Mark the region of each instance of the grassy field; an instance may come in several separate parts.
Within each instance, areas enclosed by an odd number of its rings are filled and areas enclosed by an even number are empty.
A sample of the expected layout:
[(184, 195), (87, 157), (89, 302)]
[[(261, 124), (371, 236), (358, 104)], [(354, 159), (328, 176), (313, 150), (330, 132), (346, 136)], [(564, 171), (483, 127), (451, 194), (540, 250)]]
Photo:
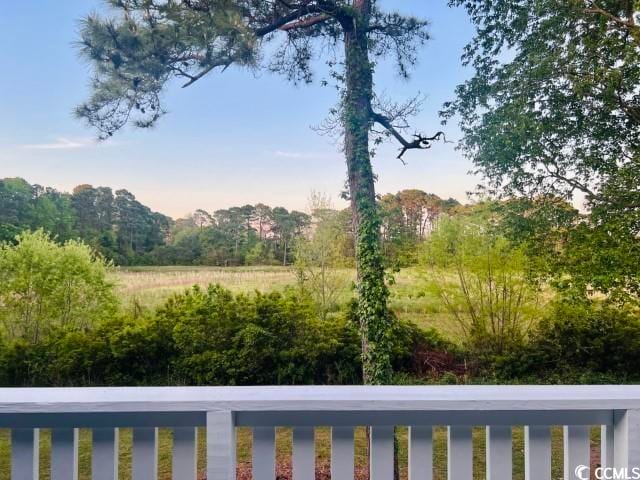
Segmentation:
[[(218, 283), (235, 292), (245, 292), (278, 290), (296, 284), (295, 272), (291, 268), (281, 267), (139, 267), (135, 268), (120, 268), (112, 276), (125, 306), (131, 305), (134, 301), (145, 307), (154, 307), (163, 302), (171, 295), (197, 284), (202, 286)], [(434, 327), (453, 338), (459, 336), (459, 325), (444, 308), (440, 299), (427, 289), (425, 274), (416, 268), (407, 268), (394, 275), (395, 282), (391, 287), (390, 307), (401, 318), (410, 320), (423, 327)], [(335, 272), (341, 279), (342, 288), (339, 295), (341, 300), (346, 301), (353, 295), (353, 282), (355, 278), (355, 271), (346, 269)]]
[[(446, 428), (437, 426), (434, 430), (434, 480), (443, 480), (447, 479)], [(159, 434), (158, 465), (158, 480), (171, 480), (171, 431), (167, 429), (160, 429)], [(239, 480), (249, 480), (251, 450), (251, 434), (249, 429), (241, 428), (238, 432), (238, 446)], [(486, 479), (484, 428), (476, 427), (473, 432), (474, 480)], [(120, 433), (119, 468), (119, 480), (131, 480), (131, 430), (123, 429)], [(91, 480), (91, 433), (87, 430), (81, 430), (79, 449), (79, 480)], [(514, 427), (513, 432), (513, 480), (524, 480), (524, 460), (523, 427)], [(330, 460), (329, 428), (317, 428), (316, 433), (316, 464), (319, 471), (327, 471)], [(563, 479), (562, 432), (560, 427), (553, 427), (552, 432), (552, 479)], [(277, 456), (279, 465), (287, 467), (291, 461), (291, 429), (282, 428), (277, 431)], [(40, 480), (50, 480), (50, 432), (42, 429), (40, 439)], [(10, 464), (9, 431), (0, 429), (0, 478), (4, 479), (9, 478)], [(366, 471), (366, 441), (364, 429), (359, 427), (356, 431), (356, 467), (358, 471)], [(400, 447), (399, 458), (401, 479), (407, 479), (407, 429), (402, 427), (397, 430)], [(204, 432), (200, 431), (198, 437), (198, 470), (204, 474), (206, 467)], [(599, 462), (599, 430), (594, 428), (592, 434), (592, 463)]]

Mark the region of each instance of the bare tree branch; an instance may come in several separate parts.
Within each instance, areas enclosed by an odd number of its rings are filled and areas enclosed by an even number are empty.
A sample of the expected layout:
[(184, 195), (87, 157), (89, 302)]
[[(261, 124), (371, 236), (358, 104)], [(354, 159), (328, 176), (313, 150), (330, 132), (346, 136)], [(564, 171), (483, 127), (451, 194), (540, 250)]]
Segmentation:
[(372, 111), (371, 115), (373, 121), (382, 125), (402, 146), (399, 155), (396, 157), (404, 163), (403, 157), (407, 150), (414, 149), (430, 149), (432, 142), (442, 140), (446, 143), (452, 143), (446, 139), (445, 133), (441, 131), (430, 137), (425, 136), (421, 134), (414, 134), (414, 140), (410, 141), (404, 138), (404, 136), (397, 130), (389, 119), (383, 115)]
[(632, 2), (630, 2), (625, 11), (626, 18), (621, 17), (603, 8), (597, 4), (595, 0), (591, 1), (591, 7), (583, 9), (586, 14), (590, 14), (601, 15), (612, 21), (617, 27), (623, 30), (626, 34), (631, 36), (636, 43), (640, 43), (640, 27), (636, 22)]
[[(254, 30), (254, 34), (258, 37), (263, 37), (277, 30), (287, 31), (312, 26), (323, 22), (333, 17), (331, 11), (334, 15), (343, 16), (346, 14), (344, 10), (339, 8), (332, 1), (323, 1), (313, 5), (295, 6), (296, 10), (275, 20), (268, 25)], [(182, 88), (188, 87), (202, 78), (214, 69), (221, 66), (223, 67), (222, 71), (226, 70), (235, 61), (231, 57), (208, 65), (199, 73), (193, 76), (189, 76), (190, 80), (184, 84)], [(294, 6), (286, 2), (278, 0), (288, 8), (293, 8)], [(301, 18), (313, 14), (318, 14), (308, 18)]]
[(340, 18), (351, 17), (352, 15), (347, 8), (337, 6), (333, 1), (324, 0), (319, 1), (312, 5), (307, 5), (301, 6), (292, 12), (275, 20), (270, 24), (253, 31), (257, 37), (262, 37), (277, 30), (286, 25), (308, 15), (318, 14), (320, 15), (324, 14), (330, 17)]
[[(542, 163), (544, 169), (548, 172), (551, 177), (559, 180), (571, 186), (574, 190), (578, 190), (588, 196), (589, 198), (594, 199), (598, 197), (596, 193), (586, 185), (580, 182), (574, 178), (569, 177), (561, 173), (559, 168), (556, 163), (551, 161), (547, 161)], [(550, 165), (554, 165), (554, 169), (550, 169)]]

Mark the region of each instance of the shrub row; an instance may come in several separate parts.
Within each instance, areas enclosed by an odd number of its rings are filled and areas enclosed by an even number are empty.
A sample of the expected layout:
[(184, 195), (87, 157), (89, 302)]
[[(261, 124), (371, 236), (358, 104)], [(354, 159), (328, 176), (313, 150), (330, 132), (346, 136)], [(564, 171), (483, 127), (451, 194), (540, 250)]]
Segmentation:
[[(219, 286), (212, 286), (207, 289), (195, 287), (170, 299), (152, 315), (135, 318), (123, 316), (101, 323), (91, 330), (83, 332), (57, 329), (45, 338), (36, 342), (16, 341), (0, 343), (0, 383), (4, 386), (173, 385), (358, 384), (361, 378), (360, 342), (356, 327), (347, 315), (318, 320), (316, 307), (306, 295), (293, 290), (282, 293), (235, 295)], [(411, 373), (415, 370), (414, 359), (418, 351), (445, 351), (453, 347), (434, 331), (425, 332), (410, 324), (398, 321), (394, 328), (393, 362), (396, 370)]]
[[(361, 382), (360, 340), (355, 322), (349, 312), (320, 320), (312, 300), (305, 294), (293, 289), (280, 293), (235, 295), (219, 286), (206, 289), (196, 287), (174, 296), (154, 312), (140, 317), (118, 316), (86, 331), (70, 331), (59, 328), (35, 342), (22, 340), (0, 341), (0, 386), (188, 385), (356, 384)], [(525, 339), (515, 341), (501, 354), (465, 352), (447, 341), (435, 330), (423, 330), (407, 322), (395, 321), (392, 333), (392, 360), (398, 383), (434, 382), (547, 383), (616, 383), (640, 381), (640, 321), (637, 312), (595, 303), (558, 303), (551, 315), (539, 323)]]
[(524, 383), (628, 383), (640, 381), (640, 321), (637, 310), (620, 308), (596, 302), (559, 302), (551, 314), (537, 325), (526, 341), (512, 346), (507, 354), (495, 358), (492, 367), (497, 380)]

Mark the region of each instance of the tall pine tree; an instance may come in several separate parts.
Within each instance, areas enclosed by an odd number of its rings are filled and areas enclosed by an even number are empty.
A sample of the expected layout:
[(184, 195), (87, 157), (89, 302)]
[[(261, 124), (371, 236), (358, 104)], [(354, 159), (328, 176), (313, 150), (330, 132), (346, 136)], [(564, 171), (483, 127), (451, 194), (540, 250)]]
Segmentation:
[(116, 14), (113, 19), (91, 16), (85, 19), (81, 34), (81, 51), (92, 63), (95, 73), (92, 98), (78, 108), (78, 115), (97, 128), (103, 137), (108, 137), (129, 122), (141, 128), (153, 125), (164, 114), (160, 94), (172, 78), (184, 79), (186, 88), (213, 71), (223, 71), (232, 66), (249, 69), (265, 68), (283, 75), (293, 82), (312, 82), (311, 63), (324, 55), (341, 90), (335, 121), (343, 128), (350, 200), (352, 205), (358, 276), (358, 316), (362, 333), (364, 382), (377, 384), (389, 382), (391, 372), (388, 334), (392, 318), (387, 309), (388, 292), (384, 279), (384, 267), (380, 244), (380, 221), (376, 208), (373, 172), (370, 159), (371, 137), (376, 123), (382, 135), (397, 140), (401, 146), (400, 158), (410, 149), (426, 148), (443, 136), (440, 132), (431, 138), (420, 134), (408, 140), (403, 135), (407, 115), (416, 111), (416, 101), (400, 104), (379, 100), (373, 92), (374, 62), (383, 57), (394, 56), (400, 75), (406, 76), (415, 62), (417, 50), (428, 37), (425, 21), (381, 10), (374, 0), (109, 0)]

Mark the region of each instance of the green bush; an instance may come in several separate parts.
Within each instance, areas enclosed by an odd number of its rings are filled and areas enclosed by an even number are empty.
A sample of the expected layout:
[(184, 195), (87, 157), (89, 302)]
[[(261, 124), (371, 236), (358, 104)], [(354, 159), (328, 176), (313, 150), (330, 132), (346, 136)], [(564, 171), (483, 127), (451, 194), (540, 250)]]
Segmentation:
[[(320, 320), (311, 296), (294, 289), (279, 293), (233, 294), (218, 285), (204, 289), (195, 287), (172, 297), (154, 313), (135, 317), (131, 315), (116, 316), (87, 330), (73, 330), (54, 326), (48, 334), (36, 340), (0, 338), (0, 386), (181, 385), (357, 384), (361, 382), (360, 340), (352, 312)], [(465, 351), (447, 340), (435, 330), (423, 330), (409, 322), (395, 320), (390, 333), (395, 382), (414, 384), (419, 383), (618, 383), (640, 381), (640, 319), (636, 312), (598, 303), (563, 302), (555, 305), (551, 314), (540, 322), (527, 338), (500, 354), (478, 355), (477, 351)]]
[(15, 339), (0, 343), (0, 384), (4, 386), (155, 385), (217, 385), (345, 383), (359, 383), (361, 372), (359, 342), (355, 328), (343, 317), (320, 322), (316, 317), (315, 308), (310, 299), (295, 292), (246, 295), (235, 295), (217, 285), (204, 290), (196, 287), (173, 297), (148, 318), (116, 317), (86, 331), (71, 331), (61, 328), (53, 329), (47, 336), (34, 341)]
[(392, 364), (395, 372), (409, 372), (415, 375), (421, 375), (424, 373), (422, 368), (416, 363), (420, 361), (421, 356), (428, 352), (450, 353), (453, 358), (458, 358), (460, 354), (459, 349), (433, 328), (425, 330), (410, 322), (400, 320), (396, 320), (393, 325), (391, 333), (392, 337)]
[(495, 366), (498, 378), (505, 380), (515, 380), (536, 383), (614, 383), (635, 381), (640, 380), (640, 319), (637, 312), (618, 308), (596, 302), (580, 304), (561, 302), (555, 306), (552, 315), (540, 322), (525, 345), (501, 357), (495, 358)]
[(171, 375), (171, 363), (174, 356), (173, 343), (170, 333), (162, 330), (161, 325), (152, 319), (117, 318), (103, 323), (93, 330), (86, 332), (57, 329), (45, 338), (35, 343), (19, 339), (0, 346), (0, 384), (4, 386), (79, 386), (102, 385), (162, 385), (175, 383)]
[(71, 240), (59, 246), (43, 230), (26, 232), (16, 237), (16, 244), (0, 244), (0, 333), (11, 339), (21, 339), (31, 342), (38, 342), (56, 328), (74, 330), (91, 328), (96, 322), (114, 315), (117, 307), (117, 301), (113, 291), (113, 286), (107, 279), (109, 264), (94, 255), (91, 249), (83, 243)]
[[(398, 319), (394, 317), (389, 333), (391, 350), (391, 361), (394, 373), (394, 382), (402, 378), (401, 383), (414, 383), (423, 381), (426, 377), (431, 382), (446, 374), (465, 375), (463, 350), (458, 346), (444, 337), (440, 332), (433, 328), (423, 329), (411, 322)], [(354, 327), (357, 323), (357, 317), (356, 313), (357, 303), (353, 300), (348, 306), (348, 316)]]
[(316, 318), (316, 308), (309, 297), (293, 290), (282, 293), (235, 295), (219, 286), (210, 286), (206, 291), (197, 287), (171, 298), (158, 312), (158, 321), (172, 326), (176, 352), (175, 373), (187, 383), (218, 385), (345, 383), (356, 383), (359, 377), (359, 345), (355, 331), (343, 318), (321, 321)]

